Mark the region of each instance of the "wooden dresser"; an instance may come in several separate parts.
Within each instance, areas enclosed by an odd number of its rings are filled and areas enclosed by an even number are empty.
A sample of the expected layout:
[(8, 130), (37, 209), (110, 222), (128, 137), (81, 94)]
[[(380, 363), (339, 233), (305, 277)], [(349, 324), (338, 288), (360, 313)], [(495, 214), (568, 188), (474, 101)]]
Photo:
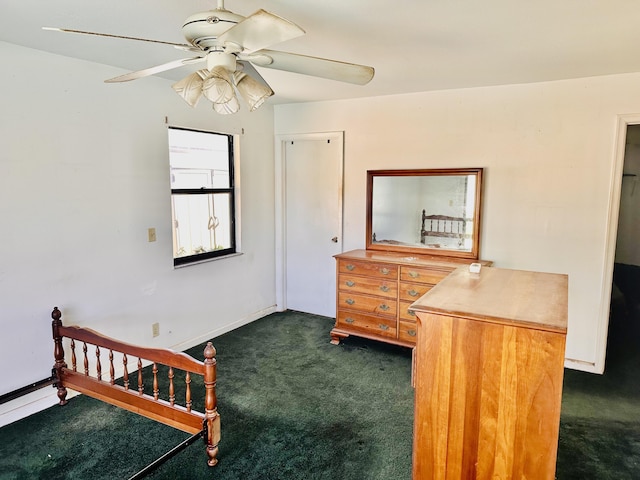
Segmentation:
[(479, 274), (470, 273), (466, 267), (456, 270), (412, 306), (418, 317), (418, 338), (414, 360), (415, 399), (413, 469), (413, 480), (455, 480), (524, 479), (551, 480), (555, 478), (567, 319), (568, 276), (484, 267)]
[[(331, 332), (331, 343), (338, 344), (342, 338), (353, 335), (409, 347), (413, 347), (416, 342), (417, 330), (415, 313), (408, 307), (454, 270), (461, 265), (471, 263), (475, 260), (453, 258), (440, 256), (417, 255), (369, 250), (353, 250), (335, 256), (337, 263), (337, 304), (336, 323)], [(480, 262), (488, 266), (491, 262)]]

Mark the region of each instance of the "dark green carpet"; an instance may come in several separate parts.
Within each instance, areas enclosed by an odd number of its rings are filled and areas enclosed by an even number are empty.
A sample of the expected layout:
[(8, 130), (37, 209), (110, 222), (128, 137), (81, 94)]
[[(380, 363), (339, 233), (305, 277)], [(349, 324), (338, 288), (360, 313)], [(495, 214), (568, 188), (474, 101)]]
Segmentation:
[(610, 480), (635, 480), (640, 479), (640, 422), (625, 422), (608, 420), (586, 419), (576, 419), (562, 423), (561, 430), (557, 478), (581, 480), (587, 479)]
[(565, 370), (565, 375), (557, 467), (557, 478), (561, 480), (640, 480), (640, 268), (616, 263), (614, 271), (614, 279), (619, 289), (612, 297), (605, 375), (596, 375), (570, 370)]
[[(337, 347), (329, 344), (329, 333), (334, 319), (295, 312), (276, 313), (213, 340), (218, 352), (218, 394), (222, 425), (219, 466), (207, 468), (203, 444), (200, 440), (157, 469), (149, 479), (283, 480), (329, 479), (338, 480), (409, 480), (411, 476), (413, 391), (410, 386), (410, 350), (352, 338)], [(74, 397), (65, 408), (56, 406), (0, 429), (0, 479), (126, 479), (189, 435), (87, 397)], [(632, 311), (612, 320), (607, 370), (603, 376), (567, 370), (565, 376), (557, 474), (559, 480), (640, 480), (640, 349), (634, 329), (638, 324)], [(187, 352), (201, 360), (203, 344)]]

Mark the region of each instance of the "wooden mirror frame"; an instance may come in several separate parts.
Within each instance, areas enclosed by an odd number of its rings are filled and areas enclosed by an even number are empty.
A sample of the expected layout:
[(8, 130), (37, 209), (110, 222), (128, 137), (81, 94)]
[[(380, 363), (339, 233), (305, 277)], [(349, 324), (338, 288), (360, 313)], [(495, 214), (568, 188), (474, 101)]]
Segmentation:
[[(483, 176), (483, 168), (455, 168), (453, 169), (373, 170), (367, 171), (366, 238), (366, 250), (372, 250), (402, 252), (408, 254), (430, 255), (474, 259), (479, 258)], [(471, 248), (463, 250), (444, 248), (437, 248), (415, 244), (408, 244), (380, 241), (374, 242), (372, 228), (373, 221), (374, 179), (378, 177), (405, 177), (428, 176), (468, 176), (471, 175), (476, 176), (476, 186), (472, 221), (473, 225), (471, 234)], [(420, 236), (422, 241), (424, 230), (424, 212), (423, 215), (423, 227), (421, 232), (419, 222), (421, 218), (416, 218), (416, 228), (420, 231)], [(441, 215), (434, 215), (431, 217), (454, 218)], [(469, 233), (465, 233), (461, 237), (469, 237)]]

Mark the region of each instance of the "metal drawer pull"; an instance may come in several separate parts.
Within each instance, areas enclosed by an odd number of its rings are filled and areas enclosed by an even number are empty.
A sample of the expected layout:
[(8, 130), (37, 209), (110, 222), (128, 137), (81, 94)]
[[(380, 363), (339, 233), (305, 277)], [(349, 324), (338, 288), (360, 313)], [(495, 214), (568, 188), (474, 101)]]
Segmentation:
[(383, 275), (388, 275), (390, 272), (391, 271), (387, 268), (381, 268), (380, 271)]
[(380, 290), (384, 292), (388, 292), (389, 291), (389, 287), (385, 285), (381, 285), (380, 288)]
[(407, 334), (412, 337), (416, 336), (416, 331), (417, 330), (411, 329), (407, 331)]
[(389, 329), (389, 326), (384, 324), (380, 324), (379, 326), (381, 330), (386, 331)]
[(346, 319), (345, 317), (345, 322), (350, 324), (354, 323), (355, 320), (353, 318), (349, 317), (347, 317)]
[(416, 278), (417, 278), (421, 275), (417, 272), (410, 271), (409, 274), (410, 277), (415, 279)]
[(407, 312), (410, 316), (414, 316), (414, 317), (416, 316), (415, 311), (411, 310), (407, 310)]
[(385, 304), (381, 304), (379, 307), (380, 310), (385, 311), (389, 310), (390, 308), (389, 306)]
[(349, 287), (353, 287), (355, 284), (355, 282), (348, 280), (347, 282), (346, 280), (346, 285)]
[(351, 264), (347, 264), (346, 267), (347, 270), (351, 271), (355, 269), (355, 265)]
[(410, 296), (414, 297), (419, 295), (419, 292), (412, 289), (407, 292)]
[(351, 305), (355, 304), (355, 300), (354, 300), (350, 298), (349, 298), (345, 300), (345, 303), (349, 304), (347, 305)]

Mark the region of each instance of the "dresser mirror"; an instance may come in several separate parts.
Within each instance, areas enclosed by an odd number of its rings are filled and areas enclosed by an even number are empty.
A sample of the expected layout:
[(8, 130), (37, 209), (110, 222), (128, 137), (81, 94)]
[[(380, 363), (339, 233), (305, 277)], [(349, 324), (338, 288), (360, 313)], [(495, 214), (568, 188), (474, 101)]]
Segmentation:
[(481, 198), (483, 168), (465, 169), (376, 170), (367, 171), (367, 203), (366, 248), (370, 250), (405, 252), (409, 254), (424, 254), (477, 259), (479, 254)]

